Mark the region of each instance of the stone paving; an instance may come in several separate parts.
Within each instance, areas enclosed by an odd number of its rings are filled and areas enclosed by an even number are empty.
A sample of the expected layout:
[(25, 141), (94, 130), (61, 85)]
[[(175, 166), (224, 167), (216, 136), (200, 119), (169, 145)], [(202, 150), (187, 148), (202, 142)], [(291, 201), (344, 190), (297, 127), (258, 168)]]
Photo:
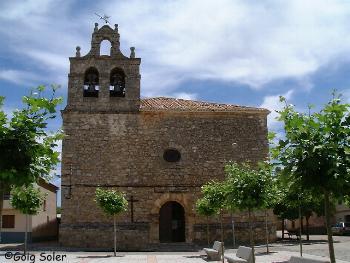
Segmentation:
[[(34, 243), (29, 247), (33, 252), (29, 253), (36, 258), (27, 258), (24, 260), (18, 259), (5, 259), (5, 254), (11, 251), (12, 255), (17, 251), (21, 251), (23, 248), (21, 244), (0, 244), (0, 263), (13, 262), (54, 262), (58, 263), (62, 262), (79, 263), (104, 263), (104, 262), (137, 263), (203, 263), (207, 262), (204, 251), (184, 252), (118, 252), (117, 257), (113, 257), (112, 252), (69, 252), (57, 246), (57, 243), (47, 244)], [(270, 254), (266, 255), (266, 247), (263, 245), (256, 247), (256, 263), (278, 263), (287, 262), (292, 255), (299, 256), (299, 244), (297, 240), (285, 240), (282, 242), (277, 242), (270, 245)], [(303, 240), (303, 247), (304, 257), (323, 259), (328, 258), (328, 245), (326, 240), (327, 236), (311, 236), (311, 241), (307, 241)], [(334, 244), (337, 263), (341, 263), (350, 262), (350, 236), (334, 236)], [(54, 254), (66, 257), (62, 260), (48, 260), (47, 256)], [(229, 248), (224, 253), (231, 254), (237, 251)], [(46, 260), (41, 255), (42, 251), (45, 251)]]
[[(94, 263), (116, 262), (121, 263), (203, 263), (208, 262), (205, 255), (202, 251), (198, 252), (148, 252), (150, 253), (143, 252), (125, 253), (119, 252), (115, 258), (111, 253), (107, 252), (55, 252), (55, 257), (60, 256), (60, 259), (65, 258), (62, 260), (57, 260), (53, 261), (49, 256), (54, 252), (50, 252), (36, 252), (30, 253), (30, 257), (25, 258), (15, 257), (14, 256), (10, 259), (5, 259), (5, 252), (1, 252), (0, 257), (0, 262), (45, 262)], [(256, 263), (287, 263), (292, 255), (299, 256), (299, 252), (281, 251), (274, 251), (269, 254), (257, 252), (256, 257)], [(304, 254), (304, 257), (325, 260), (326, 258), (314, 255)], [(337, 263), (346, 263), (346, 261), (337, 260)], [(6, 257), (10, 257), (8, 253)], [(234, 253), (232, 251), (228, 253)], [(43, 259), (45, 255), (46, 259)], [(14, 254), (15, 252), (10, 252)]]

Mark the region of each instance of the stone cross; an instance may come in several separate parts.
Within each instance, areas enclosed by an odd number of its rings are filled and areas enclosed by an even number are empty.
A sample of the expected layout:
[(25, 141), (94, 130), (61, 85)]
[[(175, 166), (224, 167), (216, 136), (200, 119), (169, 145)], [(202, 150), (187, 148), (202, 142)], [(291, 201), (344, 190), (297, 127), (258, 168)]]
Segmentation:
[(134, 221), (134, 202), (138, 202), (140, 200), (134, 199), (134, 197), (132, 194), (128, 200), (129, 203), (130, 201), (131, 216), (131, 223), (135, 222)]

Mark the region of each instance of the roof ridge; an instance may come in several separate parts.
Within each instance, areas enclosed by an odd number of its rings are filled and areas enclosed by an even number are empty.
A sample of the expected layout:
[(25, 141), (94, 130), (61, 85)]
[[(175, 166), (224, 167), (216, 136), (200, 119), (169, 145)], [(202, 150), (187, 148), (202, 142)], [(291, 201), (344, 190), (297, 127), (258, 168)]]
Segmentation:
[(261, 113), (268, 114), (269, 110), (262, 108), (248, 106), (244, 106), (232, 104), (226, 104), (222, 103), (192, 100), (181, 99), (169, 97), (153, 97), (141, 99), (140, 109), (144, 111), (164, 111), (187, 112), (238, 112), (257, 113)]

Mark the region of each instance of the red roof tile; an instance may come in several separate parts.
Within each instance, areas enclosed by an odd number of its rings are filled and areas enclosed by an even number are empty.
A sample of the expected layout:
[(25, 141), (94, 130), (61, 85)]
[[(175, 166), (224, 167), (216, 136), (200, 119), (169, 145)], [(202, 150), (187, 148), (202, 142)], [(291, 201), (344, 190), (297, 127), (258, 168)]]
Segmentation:
[(269, 113), (268, 109), (243, 106), (234, 105), (230, 104), (223, 104), (207, 102), (179, 99), (174, 98), (158, 97), (154, 98), (149, 98), (141, 99), (141, 105), (140, 107), (141, 111), (182, 111), (187, 112), (185, 111), (196, 112), (235, 112), (239, 111), (254, 112), (262, 112)]

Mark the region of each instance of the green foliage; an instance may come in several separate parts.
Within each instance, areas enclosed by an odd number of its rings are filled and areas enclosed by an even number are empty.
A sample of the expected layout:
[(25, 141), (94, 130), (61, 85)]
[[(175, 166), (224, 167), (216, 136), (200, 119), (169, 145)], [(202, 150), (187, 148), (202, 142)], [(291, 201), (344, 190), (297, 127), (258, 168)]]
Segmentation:
[(208, 217), (213, 215), (217, 213), (217, 210), (213, 207), (210, 204), (208, 199), (204, 197), (199, 199), (198, 199), (196, 203), (196, 210), (199, 215), (206, 216)]
[[(283, 168), (282, 172), (294, 185), (298, 185), (300, 190), (305, 190), (310, 193), (314, 197), (322, 193), (325, 205), (325, 214), (330, 258), (332, 263), (335, 263), (335, 258), (331, 226), (331, 217), (332, 203), (336, 200), (342, 200), (345, 196), (350, 194), (350, 116), (349, 109), (350, 105), (342, 103), (340, 97), (333, 92), (333, 97), (324, 107), (320, 112), (311, 113), (311, 105), (308, 113), (301, 113), (296, 111), (293, 105), (286, 104), (284, 108), (279, 112), (279, 120), (284, 122), (285, 135), (285, 139), (281, 139), (274, 151), (274, 158), (279, 160), (280, 164)], [(281, 97), (281, 102), (286, 102), (285, 98)], [(304, 195), (306, 191), (302, 191)]]
[[(59, 140), (62, 139), (62, 133), (48, 133), (47, 128), (48, 122), (52, 119), (56, 117), (56, 107), (62, 102), (62, 98), (54, 97), (57, 87), (52, 86), (50, 99), (45, 97), (45, 86), (39, 86), (28, 95), (23, 97), (24, 109), (13, 111), (13, 116), (9, 119), (0, 108), (0, 182), (5, 185), (17, 185), (15, 186), (27, 185), (36, 181), (38, 177), (47, 177), (51, 170), (59, 161), (59, 153), (53, 150)], [(0, 98), (0, 105), (3, 105), (4, 97)]]
[(203, 185), (201, 190), (208, 205), (209, 206), (214, 210), (218, 212), (221, 209), (225, 208), (226, 202), (226, 186), (225, 182), (220, 182), (212, 181), (208, 183), (204, 185)]
[(226, 191), (229, 202), (234, 204), (239, 210), (258, 209), (265, 208), (267, 204), (266, 197), (268, 193), (268, 189), (271, 184), (271, 179), (269, 175), (268, 169), (264, 164), (260, 164), (256, 169), (252, 168), (250, 164), (246, 163), (241, 164), (235, 163), (231, 163), (225, 167), (225, 170), (228, 175)]
[(56, 210), (56, 214), (61, 214), (62, 210), (62, 208), (61, 207), (57, 207)]
[(346, 206), (350, 207), (350, 195), (346, 195), (345, 197), (344, 195), (344, 200), (343, 201)]
[[(299, 218), (299, 205), (301, 208), (301, 215), (307, 217), (308, 217), (315, 213), (319, 216), (324, 216), (324, 196), (301, 187), (298, 182), (292, 181), (293, 178), (282, 173), (279, 168), (278, 168), (273, 178), (273, 196), (270, 196), (270, 203), (275, 215), (276, 215), (281, 219), (285, 219), (294, 220)], [(331, 207), (334, 211), (335, 206)]]
[[(281, 219), (285, 219), (294, 220), (298, 218), (299, 216), (298, 206), (296, 205), (295, 204), (295, 200), (290, 198), (292, 195), (289, 193), (291, 192), (290, 181), (288, 181), (286, 177), (285, 177), (280, 174), (276, 174), (274, 180), (273, 188), (275, 189), (275, 196), (272, 200), (272, 206), (274, 214), (278, 216)], [(295, 198), (298, 199), (298, 197)]]
[[(281, 139), (276, 148), (274, 157), (279, 160), (285, 174), (290, 176), (292, 180), (296, 182), (306, 189), (317, 192), (321, 191), (331, 193), (337, 198), (341, 198), (350, 192), (350, 121), (349, 104), (342, 104), (340, 97), (333, 94), (334, 98), (319, 112), (311, 113), (311, 108), (309, 108), (309, 113), (301, 113), (296, 111), (293, 105), (286, 104), (282, 111), (279, 112), (279, 120), (284, 122), (285, 126), (285, 139)], [(285, 102), (285, 98), (281, 98), (281, 102)]]
[(12, 207), (13, 207), (21, 212), (21, 213), (30, 215), (34, 215), (38, 213), (42, 207), (43, 202), (45, 198), (45, 197), (40, 191), (37, 187), (36, 189), (31, 183), (31, 185), (18, 187), (14, 187), (11, 191), (11, 200), (10, 200)]
[(115, 215), (127, 210), (128, 206), (128, 202), (125, 197), (124, 193), (120, 192), (116, 190), (104, 190), (100, 188), (97, 188), (95, 193), (96, 197), (95, 200), (104, 212), (110, 215)]

